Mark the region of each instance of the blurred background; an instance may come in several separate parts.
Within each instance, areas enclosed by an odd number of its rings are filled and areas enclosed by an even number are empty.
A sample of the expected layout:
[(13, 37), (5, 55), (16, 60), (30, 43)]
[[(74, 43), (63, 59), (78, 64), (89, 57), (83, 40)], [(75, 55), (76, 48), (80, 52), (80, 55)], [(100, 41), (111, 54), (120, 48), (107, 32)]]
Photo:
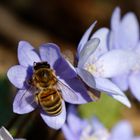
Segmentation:
[[(7, 69), (14, 65), (18, 63), (16, 53), (17, 55), (17, 45), (20, 40), (25, 40), (30, 42), (36, 48), (42, 44), (48, 42), (53, 42), (59, 45), (64, 55), (72, 62), (74, 58), (73, 54), (74, 54), (79, 41), (86, 29), (97, 19), (98, 22), (94, 30), (95, 31), (99, 28), (104, 26), (109, 27), (110, 25), (110, 19), (113, 11), (116, 6), (120, 6), (123, 14), (129, 11), (134, 11), (138, 19), (140, 19), (140, 0), (116, 0), (118, 1), (110, 0), (58, 0), (60, 1), (54, 0), (10, 0), (0, 0), (0, 126), (5, 126), (10, 132), (14, 137), (23, 137), (28, 139), (26, 140), (36, 140), (45, 139), (49, 140), (58, 139), (62, 140), (64, 139), (63, 135), (60, 131), (56, 131), (49, 128), (47, 126), (40, 117), (38, 112), (36, 111), (26, 115), (17, 115), (12, 112), (12, 102), (16, 92), (16, 90), (9, 82), (6, 76)], [(78, 108), (80, 113), (81, 117), (86, 118), (91, 118), (94, 114), (98, 117), (109, 130), (118, 120), (122, 119), (126, 119), (130, 121), (133, 127), (135, 135), (140, 135), (140, 104), (132, 97), (128, 95), (132, 103), (132, 107), (130, 110), (122, 105), (109, 97), (104, 95), (98, 102), (94, 103), (90, 103), (86, 105), (82, 105)]]

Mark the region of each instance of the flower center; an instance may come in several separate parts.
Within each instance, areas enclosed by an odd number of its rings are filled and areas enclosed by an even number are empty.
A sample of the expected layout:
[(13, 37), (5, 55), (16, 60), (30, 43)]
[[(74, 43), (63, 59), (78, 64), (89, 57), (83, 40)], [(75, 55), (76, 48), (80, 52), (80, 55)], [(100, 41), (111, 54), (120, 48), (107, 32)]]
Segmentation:
[(87, 64), (85, 67), (85, 71), (86, 70), (91, 73), (95, 73), (97, 70), (95, 65), (91, 64)]
[(96, 77), (97, 75), (97, 77), (102, 76), (104, 72), (103, 65), (99, 65), (97, 66), (94, 64), (86, 64), (85, 66), (85, 70), (86, 70), (92, 74)]

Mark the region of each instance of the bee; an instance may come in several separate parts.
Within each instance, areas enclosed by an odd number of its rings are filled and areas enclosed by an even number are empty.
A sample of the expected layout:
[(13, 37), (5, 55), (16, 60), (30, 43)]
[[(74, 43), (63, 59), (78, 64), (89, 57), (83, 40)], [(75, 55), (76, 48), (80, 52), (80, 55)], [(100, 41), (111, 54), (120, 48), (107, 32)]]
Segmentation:
[[(33, 67), (33, 73), (32, 77), (30, 81), (30, 85), (34, 88), (35, 88), (35, 95), (34, 99), (37, 104), (42, 107), (42, 108), (48, 115), (53, 116), (59, 115), (62, 111), (62, 101), (64, 96), (72, 99), (73, 100), (77, 100), (77, 96), (68, 86), (64, 84), (60, 81), (57, 78), (53, 69), (51, 69), (49, 64), (46, 62), (34, 62)], [(63, 92), (60, 91), (64, 90), (63, 91)]]

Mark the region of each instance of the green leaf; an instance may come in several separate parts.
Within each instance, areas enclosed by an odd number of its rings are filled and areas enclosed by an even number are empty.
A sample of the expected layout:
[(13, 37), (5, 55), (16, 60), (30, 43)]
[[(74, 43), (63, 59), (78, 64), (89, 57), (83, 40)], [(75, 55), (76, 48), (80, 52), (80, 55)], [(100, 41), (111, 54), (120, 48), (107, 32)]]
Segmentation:
[(99, 101), (95, 102), (87, 103), (89, 104), (80, 105), (78, 109), (79, 109), (79, 112), (81, 117), (90, 119), (91, 118), (94, 116), (98, 117), (101, 122), (108, 128), (111, 128), (121, 117), (121, 113), (123, 106), (122, 104), (112, 98), (107, 95), (106, 96), (103, 92), (101, 99), (100, 97)]

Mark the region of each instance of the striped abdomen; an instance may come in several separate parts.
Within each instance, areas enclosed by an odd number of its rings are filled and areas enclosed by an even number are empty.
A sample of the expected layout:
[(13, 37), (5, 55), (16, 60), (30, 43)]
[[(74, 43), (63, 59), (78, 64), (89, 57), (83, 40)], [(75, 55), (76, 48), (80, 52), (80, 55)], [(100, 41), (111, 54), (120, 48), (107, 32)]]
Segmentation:
[(62, 103), (60, 94), (56, 89), (52, 88), (48, 88), (42, 91), (37, 95), (38, 97), (38, 101), (41, 106), (43, 109), (48, 115), (55, 116), (60, 114), (62, 110)]

